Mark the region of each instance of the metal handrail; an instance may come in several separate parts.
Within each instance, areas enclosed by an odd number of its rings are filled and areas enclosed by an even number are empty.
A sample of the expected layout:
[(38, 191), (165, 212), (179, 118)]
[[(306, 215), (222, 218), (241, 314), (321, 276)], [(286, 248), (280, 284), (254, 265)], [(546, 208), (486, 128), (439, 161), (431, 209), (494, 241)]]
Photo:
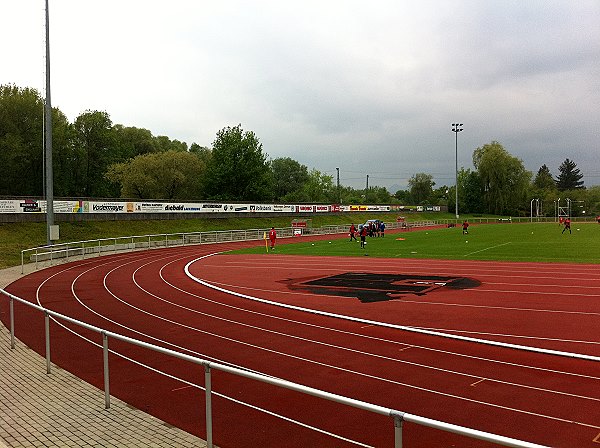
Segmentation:
[[(21, 250), (21, 273), (23, 274), (26, 257), (29, 253), (29, 259), (34, 259), (36, 271), (40, 260), (49, 260), (51, 265), (55, 259), (64, 258), (68, 260), (69, 256), (76, 255), (83, 256), (95, 254), (99, 256), (103, 252), (142, 249), (150, 249), (154, 247), (169, 247), (190, 244), (207, 244), (232, 241), (244, 241), (261, 240), (269, 229), (249, 229), (245, 230), (225, 230), (194, 232), (165, 233), (104, 238), (61, 243), (50, 245), (44, 245)], [(402, 222), (386, 222), (386, 230), (418, 228), (423, 227), (457, 225), (461, 220), (451, 219)], [(341, 225), (328, 225), (318, 228), (311, 228), (305, 229), (306, 234), (318, 235), (348, 233), (349, 224)], [(509, 218), (472, 218), (468, 220), (472, 223), (486, 224), (502, 222), (520, 223), (531, 222), (531, 218), (525, 217), (513, 217)], [(294, 237), (294, 227), (276, 228), (279, 238)], [(556, 222), (554, 217), (536, 218), (536, 222)], [(578, 222), (596, 222), (591, 218), (573, 218)]]
[(518, 448), (550, 448), (545, 446), (436, 420), (377, 405), (310, 387), (278, 378), (233, 367), (182, 353), (135, 339), (103, 329), (47, 309), (0, 289), (0, 293), (8, 297), (10, 304), (10, 317), (11, 349), (15, 349), (14, 300), (44, 313), (45, 322), (46, 360), (47, 373), (51, 373), (50, 340), (50, 328), (49, 321), (50, 317), (65, 321), (102, 335), (103, 341), (103, 363), (105, 402), (105, 408), (110, 409), (110, 396), (108, 344), (109, 337), (127, 343), (196, 364), (204, 366), (205, 370), (205, 395), (207, 444), (208, 448), (213, 448), (212, 413), (212, 370), (221, 371), (320, 398), (392, 418), (394, 426), (394, 448), (403, 448), (402, 433), (402, 426), (404, 421), (493, 443), (502, 446)]

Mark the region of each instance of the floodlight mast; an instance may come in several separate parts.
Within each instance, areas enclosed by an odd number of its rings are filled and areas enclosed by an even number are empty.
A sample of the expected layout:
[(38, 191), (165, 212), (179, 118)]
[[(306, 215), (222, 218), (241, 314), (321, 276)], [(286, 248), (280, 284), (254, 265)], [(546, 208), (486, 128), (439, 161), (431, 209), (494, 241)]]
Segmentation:
[(459, 132), (463, 131), (463, 123), (452, 123), (452, 130), (455, 134), (455, 214), (457, 221), (459, 218), (458, 195), (458, 152), (457, 137)]
[(52, 153), (52, 113), (50, 83), (50, 54), (49, 31), (49, 1), (45, 0), (46, 12), (45, 18), (46, 44), (46, 90), (45, 113), (45, 163), (46, 185), (46, 207), (47, 241), (48, 246), (52, 244), (51, 233), (51, 229), (54, 224), (53, 195), (53, 176)]

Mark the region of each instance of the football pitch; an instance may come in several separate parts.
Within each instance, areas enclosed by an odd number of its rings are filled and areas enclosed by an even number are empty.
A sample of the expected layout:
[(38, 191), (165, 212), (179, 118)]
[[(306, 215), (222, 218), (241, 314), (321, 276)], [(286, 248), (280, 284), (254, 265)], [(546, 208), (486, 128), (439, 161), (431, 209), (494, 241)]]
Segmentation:
[[(291, 254), (321, 256), (356, 256), (394, 258), (417, 258), (536, 262), (600, 263), (600, 225), (593, 223), (581, 223), (573, 222), (571, 232), (562, 233), (563, 227), (555, 223), (471, 224), (468, 234), (463, 234), (461, 226), (446, 228), (418, 228), (407, 231), (394, 232), (388, 231), (384, 237), (366, 237), (366, 249), (361, 249), (359, 242), (349, 241), (349, 236), (331, 235), (328, 239), (310, 242), (303, 242), (301, 237), (291, 239), (278, 239), (275, 251), (269, 251), (273, 254)], [(255, 246), (235, 253), (266, 253), (265, 244)]]

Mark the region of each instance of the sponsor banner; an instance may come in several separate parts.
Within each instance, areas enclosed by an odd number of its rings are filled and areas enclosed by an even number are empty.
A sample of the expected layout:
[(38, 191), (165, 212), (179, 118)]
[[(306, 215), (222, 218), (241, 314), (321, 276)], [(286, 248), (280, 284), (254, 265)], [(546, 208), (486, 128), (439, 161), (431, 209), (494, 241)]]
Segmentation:
[(156, 202), (135, 202), (134, 212), (151, 213), (155, 213), (162, 212), (165, 204)]
[(329, 212), (330, 210), (330, 206), (328, 205), (315, 205), (314, 207), (314, 211), (317, 212)]
[(127, 203), (123, 202), (101, 202), (89, 201), (89, 213), (127, 213)]
[(273, 211), (276, 212), (287, 213), (294, 212), (295, 210), (295, 206), (293, 205), (276, 204), (274, 205), (273, 206)]
[[(132, 202), (102, 201), (57, 200), (53, 201), (55, 213), (250, 213), (317, 213), (367, 211), (390, 211), (395, 207), (385, 206), (359, 205), (344, 205), (304, 204), (300, 205), (282, 204), (233, 204), (212, 202), (202, 203), (189, 203), (146, 201)], [(46, 213), (46, 201), (31, 199), (8, 199), (0, 201), (0, 213)], [(440, 206), (432, 206), (434, 211), (439, 211)]]
[(215, 203), (206, 203), (202, 204), (202, 212), (206, 212), (213, 213), (223, 212), (223, 204)]
[(364, 206), (366, 207), (366, 211), (372, 211), (385, 212), (390, 211), (390, 207), (388, 206), (374, 206), (370, 205), (368, 206)]
[[(45, 212), (46, 205), (44, 201), (32, 200), (30, 199), (27, 199), (19, 201), (19, 212), (24, 213), (36, 213)], [(43, 210), (42, 207), (42, 201), (43, 203)]]
[[(0, 200), (0, 213), (46, 213), (46, 201), (44, 200), (20, 199), (22, 200)], [(53, 201), (53, 208), (55, 213), (83, 213), (87, 212), (86, 207), (88, 202), (84, 201), (64, 201)]]
[(250, 211), (251, 213), (260, 212), (273, 212), (273, 205), (255, 204), (251, 205), (250, 206)]
[(163, 204), (163, 209), (162, 211), (166, 213), (179, 212), (184, 212), (185, 208), (186, 205), (182, 203), (165, 203), (167, 204)]
[(349, 211), (353, 212), (358, 211), (367, 211), (367, 206), (361, 205), (350, 205), (349, 207)]
[(314, 210), (312, 205), (297, 205), (296, 207), (296, 211), (299, 212), (308, 212), (312, 213)]
[[(87, 212), (86, 208), (88, 205), (87, 201), (66, 201), (61, 200), (57, 201), (53, 201), (53, 208), (55, 213), (83, 213)], [(42, 209), (46, 212), (46, 201), (39, 201), (43, 202)]]
[(0, 200), (0, 213), (18, 213), (20, 212), (19, 201), (15, 200)]

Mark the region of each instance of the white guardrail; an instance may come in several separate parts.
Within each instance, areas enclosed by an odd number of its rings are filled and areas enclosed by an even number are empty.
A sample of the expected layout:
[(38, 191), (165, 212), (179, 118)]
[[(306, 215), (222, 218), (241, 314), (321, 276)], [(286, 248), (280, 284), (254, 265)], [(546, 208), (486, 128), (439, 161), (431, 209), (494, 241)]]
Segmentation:
[(302, 393), (356, 408), (369, 412), (390, 417), (393, 421), (394, 429), (394, 448), (403, 448), (402, 433), (404, 421), (489, 442), (502, 446), (521, 448), (549, 448), (542, 445), (536, 444), (444, 422), (357, 400), (277, 378), (255, 373), (188, 355), (141, 341), (91, 325), (41, 307), (11, 294), (0, 288), (0, 293), (9, 298), (11, 349), (15, 349), (14, 304), (14, 300), (44, 313), (45, 322), (46, 372), (51, 374), (50, 331), (50, 318), (62, 320), (74, 324), (102, 335), (103, 345), (103, 368), (105, 403), (105, 408), (110, 409), (110, 398), (109, 351), (108, 347), (109, 337), (147, 349), (177, 358), (185, 361), (204, 366), (205, 372), (206, 441), (208, 448), (213, 448), (212, 413), (212, 370), (217, 370)]
[[(212, 371), (217, 370), (313, 396), (389, 417), (393, 420), (394, 430), (394, 448), (403, 448), (402, 436), (403, 422), (408, 422), (489, 442), (502, 446), (521, 448), (549, 448), (545, 446), (456, 425), (420, 416), (331, 393), (281, 379), (252, 372), (206, 360), (141, 341), (88, 324), (44, 308), (0, 289), (0, 293), (8, 298), (11, 341), (11, 349), (15, 348), (14, 301), (31, 307), (43, 313), (45, 320), (46, 371), (51, 374), (50, 331), (50, 318), (68, 322), (102, 335), (103, 343), (103, 356), (105, 408), (110, 409), (109, 351), (108, 343), (111, 338), (205, 367), (206, 442), (209, 448), (213, 448), (212, 413)], [(35, 260), (37, 269), (37, 261), (89, 255), (112, 251), (142, 249), (180, 245), (263, 239), (265, 229), (168, 234), (121, 237), (66, 243), (50, 246), (42, 246), (22, 251), (22, 264), (27, 252)], [(407, 223), (386, 223), (386, 229), (449, 225), (457, 221), (428, 221)], [(314, 235), (323, 234), (346, 233), (350, 225), (328, 226), (317, 229), (311, 229), (305, 233)], [(278, 237), (293, 237), (294, 228), (278, 229)], [(492, 219), (488, 222), (496, 222)]]
[[(236, 230), (193, 232), (116, 237), (46, 245), (27, 249), (21, 251), (21, 271), (23, 275), (25, 262), (34, 262), (37, 271), (39, 261), (49, 261), (51, 265), (54, 260), (63, 259), (68, 260), (73, 257), (99, 256), (103, 253), (189, 245), (241, 241), (262, 240), (269, 229), (249, 229), (247, 230)], [(446, 220), (435, 220), (403, 222), (386, 222), (386, 230), (405, 229), (434, 226), (452, 226), (460, 224), (460, 220)], [(337, 234), (348, 232), (350, 224), (330, 225), (317, 228), (301, 228), (304, 235)], [(532, 218), (470, 218), (469, 223), (497, 223), (532, 222)], [(299, 227), (277, 228), (278, 238), (292, 237)], [(557, 218), (533, 218), (533, 222), (555, 222)], [(584, 219), (573, 218), (573, 221), (595, 221), (591, 218)]]

